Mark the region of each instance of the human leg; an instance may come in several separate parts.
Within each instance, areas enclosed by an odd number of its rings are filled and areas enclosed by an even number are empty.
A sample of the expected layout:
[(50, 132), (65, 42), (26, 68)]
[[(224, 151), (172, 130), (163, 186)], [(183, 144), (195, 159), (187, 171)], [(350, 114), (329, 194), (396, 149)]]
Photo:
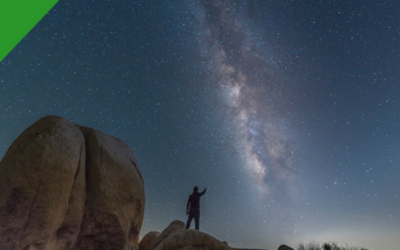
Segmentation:
[(188, 216), (188, 219), (186, 224), (186, 228), (187, 230), (190, 226), (191, 222), (193, 218), (193, 214), (191, 211)]
[(195, 222), (195, 226), (196, 230), (199, 230), (199, 224), (200, 216), (200, 212), (198, 209), (194, 215)]

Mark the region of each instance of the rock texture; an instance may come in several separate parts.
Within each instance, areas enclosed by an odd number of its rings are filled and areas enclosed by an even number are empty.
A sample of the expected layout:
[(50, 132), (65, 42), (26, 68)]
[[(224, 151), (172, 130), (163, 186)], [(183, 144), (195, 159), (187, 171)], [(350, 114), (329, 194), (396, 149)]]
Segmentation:
[(181, 221), (177, 220), (171, 222), (169, 226), (165, 229), (162, 232), (155, 242), (154, 247), (158, 246), (161, 242), (171, 234), (175, 232), (180, 230), (185, 229), (185, 223)]
[(136, 159), (127, 145), (115, 138), (89, 128), (81, 128), (84, 134), (87, 148), (86, 153), (87, 159), (86, 163), (88, 167), (86, 172), (87, 188), (87, 195), (84, 218), (80, 235), (76, 249), (88, 250), (107, 249), (124, 249), (126, 250), (137, 249), (138, 237), (143, 218), (144, 204), (144, 197), (143, 180), (137, 167)]
[(185, 223), (180, 221), (174, 221), (161, 233), (153, 249), (154, 250), (231, 250), (227, 244), (220, 241), (207, 234), (204, 233), (197, 230), (190, 229), (186, 230), (185, 227)]
[(154, 247), (156, 243), (159, 236), (160, 236), (160, 232), (154, 231), (147, 233), (141, 240), (139, 244), (139, 250), (152, 250)]
[(0, 250), (26, 250), (30, 249), (41, 250), (93, 249), (134, 250), (138, 249), (137, 241), (144, 213), (144, 189), (143, 180), (138, 169), (135, 157), (126, 144), (113, 137), (89, 128), (80, 127), (61, 117), (50, 116), (41, 119), (21, 134), (11, 146), (0, 164)]
[(186, 230), (180, 230), (175, 232), (171, 234), (166, 238), (158, 245), (153, 250), (231, 250), (228, 246), (222, 242), (205, 233), (192, 229)]

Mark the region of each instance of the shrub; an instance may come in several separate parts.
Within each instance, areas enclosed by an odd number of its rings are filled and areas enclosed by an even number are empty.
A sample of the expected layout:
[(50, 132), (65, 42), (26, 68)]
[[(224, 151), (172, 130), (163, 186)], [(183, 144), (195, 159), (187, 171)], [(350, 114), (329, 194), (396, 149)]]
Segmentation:
[(367, 248), (359, 247), (355, 247), (346, 245), (344, 246), (340, 246), (335, 242), (326, 243), (322, 244), (323, 245), (313, 242), (307, 244), (301, 243), (298, 245), (297, 250), (368, 250)]

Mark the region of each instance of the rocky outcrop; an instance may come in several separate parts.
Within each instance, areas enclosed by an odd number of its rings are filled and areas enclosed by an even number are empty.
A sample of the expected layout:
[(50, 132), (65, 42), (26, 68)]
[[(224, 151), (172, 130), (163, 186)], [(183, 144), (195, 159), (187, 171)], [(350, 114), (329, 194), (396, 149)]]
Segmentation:
[(139, 250), (152, 250), (154, 247), (156, 243), (159, 236), (160, 236), (160, 232), (154, 231), (150, 231), (152, 232), (147, 233), (141, 240), (139, 244)]
[(156, 247), (170, 235), (175, 232), (180, 230), (185, 229), (185, 223), (181, 221), (177, 220), (171, 222), (169, 226), (165, 229), (162, 232), (155, 242), (154, 247), (152, 248)]
[(139, 231), (142, 223), (144, 210), (144, 189), (143, 180), (137, 167), (136, 158), (126, 144), (111, 136), (92, 129), (78, 126), (61, 117), (50, 116), (41, 119), (21, 134), (11, 146), (0, 164), (0, 250), (17, 250), (30, 249), (53, 250), (80, 249), (90, 250), (95, 249), (136, 250)]
[(219, 250), (231, 250), (227, 244), (218, 240), (207, 234), (196, 230), (191, 229), (185, 230), (185, 223), (180, 221), (174, 221), (161, 233), (152, 249), (155, 250)]
[(218, 240), (207, 234), (197, 230), (191, 229), (186, 230), (180, 230), (175, 232), (171, 234), (153, 249), (156, 250), (230, 250), (230, 248), (224, 243)]
[[(227, 242), (223, 241), (222, 242), (207, 234), (203, 232), (197, 230), (191, 229), (185, 229), (185, 223), (178, 220), (174, 220), (161, 234), (158, 232), (151, 232), (145, 235), (141, 241), (139, 245), (141, 250), (268, 250), (266, 249), (259, 249), (237, 248), (230, 247)], [(281, 245), (278, 250), (293, 250), (293, 249), (285, 245)]]

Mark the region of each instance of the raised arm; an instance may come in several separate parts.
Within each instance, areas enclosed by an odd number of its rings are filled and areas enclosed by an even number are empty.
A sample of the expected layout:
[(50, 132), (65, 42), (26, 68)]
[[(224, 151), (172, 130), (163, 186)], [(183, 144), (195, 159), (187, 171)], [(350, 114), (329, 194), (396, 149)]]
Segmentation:
[(206, 193), (207, 189), (206, 187), (203, 191), (203, 192), (200, 193), (200, 195), (204, 195)]

